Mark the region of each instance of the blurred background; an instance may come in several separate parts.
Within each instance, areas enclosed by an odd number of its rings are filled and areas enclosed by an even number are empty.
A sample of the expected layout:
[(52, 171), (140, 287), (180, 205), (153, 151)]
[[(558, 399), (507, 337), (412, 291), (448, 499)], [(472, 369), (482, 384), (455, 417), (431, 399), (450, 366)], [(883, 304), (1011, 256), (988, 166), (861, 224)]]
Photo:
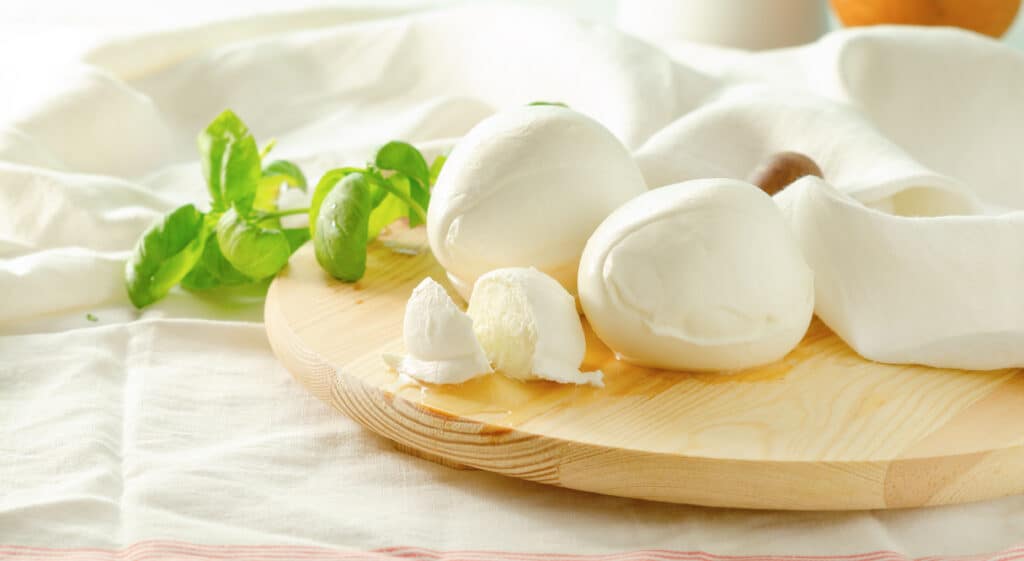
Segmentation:
[[(300, 10), (309, 7), (341, 7), (381, 9), (399, 9), (408, 7), (450, 5), (484, 0), (178, 0), (172, 2), (141, 2), (129, 0), (3, 0), (0, 4), (0, 23), (28, 27), (43, 26), (52, 31), (57, 25), (71, 32), (113, 34), (132, 33), (241, 16)], [(737, 9), (748, 12), (747, 22), (762, 27), (764, 22), (776, 19), (776, 24), (786, 26), (787, 37), (798, 38), (819, 18), (823, 30), (840, 26), (827, 0), (774, 0), (767, 2), (752, 0), (505, 0), (545, 7), (578, 15), (589, 19), (619, 24), (642, 35), (670, 31), (681, 13), (704, 17), (731, 17), (735, 22)], [(711, 29), (726, 42), (747, 40), (754, 47), (763, 46), (780, 35), (757, 38), (747, 29), (735, 27), (730, 29)], [(890, 5), (893, 11), (905, 14), (923, 3), (906, 0), (839, 0), (858, 10), (867, 5)], [(974, 12), (989, 12), (1009, 0), (946, 0), (942, 4), (959, 4)], [(1002, 40), (1018, 48), (1024, 48), (1024, 23), (1018, 17)], [(679, 33), (695, 33), (694, 29), (676, 28)], [(706, 18), (698, 29), (707, 31)]]

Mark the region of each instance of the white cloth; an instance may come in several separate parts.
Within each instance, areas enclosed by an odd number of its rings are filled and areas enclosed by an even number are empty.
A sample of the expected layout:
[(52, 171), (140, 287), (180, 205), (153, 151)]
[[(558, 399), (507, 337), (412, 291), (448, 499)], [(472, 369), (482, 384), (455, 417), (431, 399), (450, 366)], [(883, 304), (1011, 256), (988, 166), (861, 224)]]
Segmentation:
[(961, 31), (886, 28), (833, 34), (808, 47), (739, 58), (717, 77), (716, 89), (691, 110), (657, 132), (637, 153), (651, 187), (686, 179), (713, 176), (745, 178), (774, 153), (791, 149), (808, 155), (820, 165), (825, 181), (807, 177), (775, 197), (788, 215), (815, 275), (816, 314), (861, 355), (876, 361), (983, 370), (1024, 366), (1024, 298), (1019, 297), (1024, 277), (1024, 161), (1018, 155), (1024, 118), (1018, 92), (1024, 91), (1024, 56), (1001, 45)]
[[(241, 115), (260, 139), (277, 138), (276, 156), (294, 159), (314, 178), (330, 167), (364, 161), (381, 142), (402, 137), (436, 154), (494, 109), (539, 99), (563, 101), (603, 122), (637, 153), (651, 183), (676, 181), (693, 172), (719, 174), (738, 145), (674, 144), (691, 111), (722, 95), (720, 81), (758, 81), (793, 92), (794, 99), (836, 98), (840, 74), (816, 72), (840, 44), (858, 43), (897, 59), (910, 49), (956, 65), (967, 48), (995, 58), (1010, 56), (981, 39), (949, 31), (839, 33), (806, 50), (750, 55), (682, 45), (657, 48), (602, 27), (543, 12), (507, 7), (477, 6), (377, 20), (366, 14), (333, 9), (224, 22), (102, 44), (76, 60), (57, 52), (49, 65), (23, 55), (41, 44), (39, 36), (5, 35), (0, 75), (0, 453), (0, 544), (119, 547), (156, 537), (210, 543), (300, 543), (363, 549), (401, 544), (438, 548), (591, 553), (649, 548), (699, 549), (720, 554), (839, 554), (888, 549), (914, 556), (998, 551), (1024, 541), (1024, 497), (914, 511), (827, 513), (748, 512), (651, 503), (562, 490), (475, 471), (458, 471), (406, 456), (306, 394), (273, 358), (263, 333), (261, 295), (227, 293), (207, 297), (178, 292), (141, 313), (131, 308), (122, 286), (123, 262), (140, 232), (162, 213), (180, 204), (206, 200), (193, 139), (205, 123), (227, 106)], [(867, 114), (877, 124), (886, 121), (897, 86)], [(902, 110), (928, 112), (937, 103), (926, 95)], [(915, 151), (896, 130), (882, 130), (905, 150)], [(945, 151), (918, 158), (928, 165), (945, 162)], [(869, 65), (863, 58), (851, 62), (854, 75)], [(898, 148), (880, 144), (879, 159)], [(993, 75), (991, 92), (1005, 77)]]

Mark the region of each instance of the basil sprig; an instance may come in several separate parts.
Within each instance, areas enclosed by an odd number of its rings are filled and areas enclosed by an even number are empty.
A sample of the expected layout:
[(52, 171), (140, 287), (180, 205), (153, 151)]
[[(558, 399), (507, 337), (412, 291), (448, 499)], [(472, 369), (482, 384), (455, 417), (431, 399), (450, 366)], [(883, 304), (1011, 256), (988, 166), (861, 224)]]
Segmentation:
[[(395, 141), (385, 144), (365, 168), (345, 167), (327, 171), (316, 185), (309, 208), (278, 210), (278, 199), (282, 187), (307, 190), (307, 179), (297, 164), (279, 159), (263, 166), (262, 162), (275, 144), (272, 140), (261, 151), (247, 126), (230, 109), (218, 115), (197, 138), (202, 169), (210, 195), (210, 211), (205, 213), (188, 204), (173, 211), (144, 232), (126, 265), (125, 280), (129, 298), (139, 309), (164, 298), (176, 284), (192, 291), (257, 284), (278, 273), (297, 249), (312, 237), (318, 262), (330, 275), (347, 282), (357, 281), (365, 274), (367, 246), (386, 226), (405, 216), (412, 227), (425, 223), (431, 188), (445, 160), (441, 155), (429, 166), (419, 151), (407, 142)], [(309, 228), (283, 228), (279, 219), (285, 215), (309, 213)]]

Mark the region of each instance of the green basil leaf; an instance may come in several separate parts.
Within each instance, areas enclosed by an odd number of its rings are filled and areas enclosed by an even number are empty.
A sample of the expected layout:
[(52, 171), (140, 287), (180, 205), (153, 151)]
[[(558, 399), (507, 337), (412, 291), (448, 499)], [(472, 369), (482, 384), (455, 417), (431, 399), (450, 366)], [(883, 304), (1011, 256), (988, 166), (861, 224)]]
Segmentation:
[(413, 180), (425, 184), (429, 184), (429, 178), (430, 174), (428, 166), (420, 151), (410, 144), (400, 141), (392, 141), (379, 148), (375, 158), (375, 166), (383, 170), (389, 170), (402, 173), (409, 177)]
[(261, 161), (266, 158), (276, 145), (277, 141), (276, 138), (271, 138), (260, 150), (259, 154), (260, 154)]
[(311, 200), (309, 218), (309, 228), (311, 236), (315, 236), (315, 232), (317, 219), (322, 202), (331, 190), (348, 174), (367, 171), (359, 168), (345, 167), (328, 171), (322, 176), (315, 189)]
[(429, 183), (432, 187), (436, 182), (438, 177), (447, 159), (447, 155), (438, 155), (431, 164), (429, 171)]
[(368, 228), (368, 239), (372, 240), (376, 238), (384, 228), (393, 223), (397, 220), (407, 215), (408, 207), (405, 203), (392, 195), (387, 194), (382, 203), (373, 209), (369, 219)]
[(381, 175), (380, 171), (373, 167), (364, 173), (366, 179), (369, 184), (371, 196), (371, 207), (375, 208), (379, 206), (389, 194), (388, 188), (387, 190), (384, 184), (387, 180)]
[(205, 290), (215, 288), (221, 286), (220, 282), (204, 265), (201, 260), (181, 281), (181, 286), (185, 289), (191, 291)]
[(336, 278), (348, 282), (355, 282), (364, 276), (366, 265), (366, 248), (368, 241), (368, 220), (372, 211), (371, 200), (371, 188), (364, 174), (349, 174), (343, 178), (336, 188), (332, 189), (323, 200), (321, 209), (317, 217), (317, 223), (313, 238), (316, 257), (322, 268)]
[(292, 228), (284, 229), (283, 231), (288, 241), (290, 249), (290, 253), (294, 253), (296, 251), (310, 239), (310, 235), (309, 228)]
[[(376, 167), (402, 174), (409, 179), (409, 193), (411, 198), (424, 209), (428, 208), (430, 197), (430, 171), (425, 160), (420, 151), (410, 144), (400, 141), (393, 141), (386, 144), (378, 150), (375, 160)], [(414, 212), (409, 212), (410, 226), (414, 227), (423, 222)]]
[[(285, 183), (286, 187), (297, 188), (305, 192), (307, 187), (306, 179), (301, 170), (293, 163), (281, 159), (270, 164), (264, 168), (262, 177), (259, 182), (252, 208), (268, 212), (276, 211), (278, 207), (278, 199), (281, 193), (281, 185)], [(264, 221), (260, 224), (266, 227), (281, 228), (281, 222), (277, 218)]]
[(207, 182), (215, 210), (222, 211), (231, 206), (239, 208), (243, 214), (251, 209), (261, 175), (259, 150), (255, 140), (244, 123), (231, 110), (226, 110), (213, 120), (199, 136), (198, 141), (203, 172)]
[(567, 104), (563, 102), (541, 101), (534, 101), (526, 105), (531, 106), (557, 106), (569, 108)]
[(237, 209), (232, 208), (221, 217), (217, 224), (216, 235), (221, 251), (228, 262), (241, 273), (253, 280), (258, 280), (274, 275), (287, 264), (291, 251), (287, 236), (280, 229), (264, 228), (248, 222), (238, 213)]
[(200, 260), (182, 281), (182, 286), (188, 290), (201, 290), (224, 286), (236, 286), (248, 284), (252, 281), (229, 263), (222, 253), (215, 237), (215, 233), (211, 233)]
[(148, 229), (136, 244), (132, 256), (126, 264), (125, 277), (127, 292), (133, 304), (140, 309), (166, 296), (170, 289), (184, 278), (201, 257), (208, 235), (208, 227), (202, 213), (190, 204), (178, 208)]
[(283, 182), (287, 182), (289, 186), (297, 188), (304, 192), (307, 190), (307, 180), (300, 168), (292, 162), (284, 160), (276, 160), (264, 167), (262, 173), (263, 178), (279, 177), (278, 183)]
[[(378, 189), (383, 195), (382, 201), (374, 207), (368, 222), (368, 239), (372, 240), (376, 238), (383, 229), (402, 217), (409, 216), (409, 207), (404, 201), (383, 189)], [(405, 193), (409, 192), (409, 180), (399, 173), (386, 180), (395, 188)]]
[(277, 176), (271, 177), (264, 177), (259, 181), (257, 190), (252, 205), (252, 209), (270, 212), (277, 210), (277, 200), (280, 194), (280, 189), (282, 182)]
[[(408, 215), (410, 224), (417, 225), (426, 220), (426, 213), (422, 206), (412, 199), (411, 193), (415, 188), (415, 183), (403, 174), (397, 172), (385, 179), (376, 168), (372, 168), (363, 174), (370, 185), (372, 206), (376, 208), (385, 202), (388, 195), (402, 201), (406, 205), (401, 215)], [(389, 219), (381, 227), (388, 224), (393, 220)]]
[[(429, 205), (430, 195), (429, 188), (418, 184), (413, 181), (409, 181), (410, 185), (409, 190), (411, 198), (422, 208), (426, 209)], [(415, 227), (424, 223), (424, 219), (407, 207), (407, 212), (409, 219), (409, 227)], [(390, 179), (403, 176), (397, 175)]]

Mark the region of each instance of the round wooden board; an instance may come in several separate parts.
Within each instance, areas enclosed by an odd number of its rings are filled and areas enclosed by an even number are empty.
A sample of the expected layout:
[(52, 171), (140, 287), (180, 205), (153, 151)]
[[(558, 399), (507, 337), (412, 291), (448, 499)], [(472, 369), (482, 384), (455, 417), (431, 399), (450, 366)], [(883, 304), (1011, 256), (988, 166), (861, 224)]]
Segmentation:
[(353, 285), (332, 280), (318, 267), (310, 244), (299, 251), (269, 289), (264, 317), (271, 345), (283, 364), (315, 395), (407, 451), (455, 467), (466, 466), (553, 485), (611, 495), (715, 506), (782, 509), (875, 509), (958, 503), (1024, 492), (1024, 379), (1019, 370), (971, 372), (872, 363), (861, 358), (816, 319), (800, 346), (778, 363), (729, 375), (648, 370), (620, 362), (588, 329), (588, 351), (583, 368), (604, 370), (605, 389), (512, 380), (496, 374), (455, 386), (428, 386), (400, 381), (382, 360), (381, 353), (403, 353), (402, 326), (405, 303), (413, 287), (428, 274), (447, 286), (444, 273), (427, 249), (421, 230), (396, 229), (388, 240), (371, 246), (366, 277)]

